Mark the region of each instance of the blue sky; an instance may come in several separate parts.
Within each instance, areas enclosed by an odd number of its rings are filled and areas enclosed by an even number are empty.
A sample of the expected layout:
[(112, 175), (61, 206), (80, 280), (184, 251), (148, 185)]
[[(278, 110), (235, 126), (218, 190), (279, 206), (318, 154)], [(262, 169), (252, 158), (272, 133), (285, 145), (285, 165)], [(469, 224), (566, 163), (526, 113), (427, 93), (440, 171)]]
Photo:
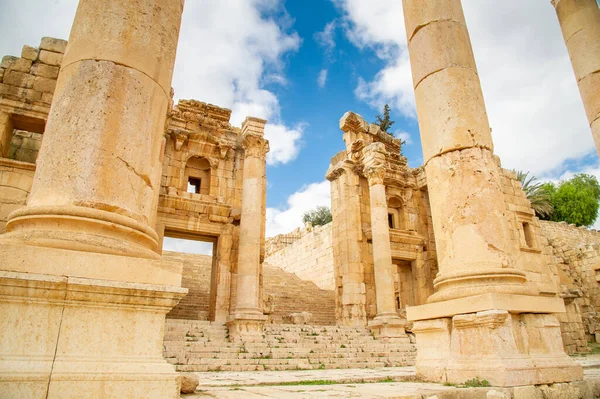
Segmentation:
[[(409, 142), (403, 150), (411, 166), (420, 166), (422, 160), (400, 0), (187, 0), (184, 15), (173, 84), (177, 98), (193, 98), (233, 109), (232, 123), (240, 125), (246, 114), (269, 119), (266, 132), (272, 148), (268, 161), (268, 235), (283, 233), (301, 225), (301, 213), (317, 205), (329, 204), (329, 185), (324, 178), (330, 158), (345, 147), (337, 122), (346, 111), (351, 110), (361, 114), (371, 123), (385, 102), (392, 106), (393, 132)], [(529, 171), (542, 179), (557, 180), (582, 171), (600, 176), (600, 167), (575, 80), (553, 7), (548, 0), (462, 0), (480, 75), (497, 154), (501, 157), (504, 167)], [(19, 54), (23, 44), (36, 46), (42, 36), (53, 36), (67, 39), (77, 0), (5, 0), (0, 18), (0, 54)]]

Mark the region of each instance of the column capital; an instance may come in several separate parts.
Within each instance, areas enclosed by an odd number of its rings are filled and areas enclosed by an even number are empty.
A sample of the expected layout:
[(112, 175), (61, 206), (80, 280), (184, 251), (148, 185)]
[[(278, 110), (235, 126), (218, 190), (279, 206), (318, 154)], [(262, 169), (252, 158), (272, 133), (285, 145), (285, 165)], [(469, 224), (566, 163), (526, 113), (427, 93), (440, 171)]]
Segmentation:
[(383, 184), (383, 180), (386, 172), (386, 164), (385, 145), (382, 143), (372, 143), (363, 149), (363, 161), (364, 167), (363, 172), (369, 181), (369, 185), (372, 186), (378, 184)]
[(263, 136), (252, 132), (244, 132), (242, 136), (242, 146), (244, 149), (246, 157), (254, 157), (264, 159), (266, 158), (266, 154), (270, 151), (269, 142)]

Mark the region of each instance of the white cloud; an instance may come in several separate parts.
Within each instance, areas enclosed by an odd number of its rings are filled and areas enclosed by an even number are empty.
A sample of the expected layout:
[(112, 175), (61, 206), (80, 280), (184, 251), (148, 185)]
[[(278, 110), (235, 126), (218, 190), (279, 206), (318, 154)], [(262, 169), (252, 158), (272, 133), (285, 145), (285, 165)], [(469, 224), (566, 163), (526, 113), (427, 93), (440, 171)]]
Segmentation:
[(304, 124), (300, 124), (292, 128), (289, 128), (280, 124), (267, 124), (265, 128), (265, 136), (269, 141), (270, 147), (270, 151), (267, 155), (267, 164), (272, 165), (285, 164), (295, 159), (299, 152), (302, 146), (302, 137), (305, 126)]
[[(505, 167), (530, 171), (538, 176), (562, 173), (565, 160), (580, 158), (595, 150), (568, 56), (553, 7), (547, 2), (509, 0), (502, 2), (487, 0), (464, 0), (463, 4), (484, 93), (495, 145), (495, 151), (501, 158)], [(401, 2), (393, 0), (377, 0), (366, 2), (359, 0), (331, 0), (342, 10), (346, 35), (358, 48), (371, 48), (384, 63), (382, 70), (369, 82), (361, 78), (355, 91), (356, 96), (378, 110), (386, 102), (408, 117), (416, 119), (412, 81), (408, 59)]]
[(169, 237), (165, 237), (163, 244), (163, 250), (166, 251), (188, 253), (192, 254), (211, 255), (212, 257), (213, 249), (213, 243), (183, 239), (177, 239)]
[(325, 49), (325, 54), (331, 57), (336, 46), (335, 37), (335, 33), (337, 26), (337, 22), (334, 20), (325, 25), (324, 30), (320, 32), (314, 33), (314, 38), (317, 43)]
[(302, 217), (304, 213), (318, 206), (331, 206), (330, 191), (330, 182), (326, 180), (322, 182), (309, 184), (290, 196), (287, 201), (286, 207), (282, 209), (272, 208), (267, 208), (266, 233), (267, 237), (271, 237), (280, 234), (287, 233), (298, 227), (303, 226)]
[[(280, 115), (280, 105), (276, 94), (264, 88), (267, 84), (285, 85), (287, 81), (283, 72), (284, 58), (287, 54), (298, 51), (301, 41), (297, 33), (289, 31), (290, 19), (286, 14), (281, 0), (206, 0), (202, 1), (187, 1), (185, 6), (173, 82), (176, 99), (187, 99), (192, 98), (232, 109), (232, 123), (238, 127), (247, 115), (268, 119), (271, 126), (268, 131), (277, 132), (277, 137), (270, 136), (273, 155), (269, 157), (270, 163), (284, 163), (294, 159), (301, 147), (302, 130), (285, 124)], [(78, 0), (3, 0), (0, 16), (0, 55), (19, 55), (22, 45), (38, 46), (42, 35), (68, 39)]]
[[(187, 1), (184, 13), (173, 85), (177, 98), (194, 98), (232, 109), (232, 124), (239, 126), (247, 115), (268, 119), (265, 135), (270, 141), (271, 152), (268, 157), (268, 163), (272, 165), (289, 162), (296, 157), (301, 148), (303, 128), (287, 126), (281, 119), (279, 101), (274, 93), (264, 88), (267, 83), (285, 85), (287, 81), (282, 72), (283, 58), (288, 53), (297, 51), (301, 41), (297, 33), (285, 30), (288, 23), (280, 0), (233, 0), (225, 1), (214, 0), (210, 1)], [(282, 14), (282, 19), (265, 18), (263, 12)]]
[(326, 69), (322, 69), (318, 75), (317, 84), (319, 88), (323, 88), (325, 85), (327, 80), (328, 74), (328, 70)]

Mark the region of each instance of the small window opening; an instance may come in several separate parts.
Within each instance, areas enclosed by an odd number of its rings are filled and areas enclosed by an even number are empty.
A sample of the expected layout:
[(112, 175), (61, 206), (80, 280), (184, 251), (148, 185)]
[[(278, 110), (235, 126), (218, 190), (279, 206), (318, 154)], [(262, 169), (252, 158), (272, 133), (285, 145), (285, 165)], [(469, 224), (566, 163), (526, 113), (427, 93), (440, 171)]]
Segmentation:
[(528, 248), (533, 248), (534, 246), (533, 233), (531, 225), (528, 223), (524, 222), (523, 224), (522, 222), (525, 239), (525, 242)]
[(194, 193), (199, 194), (200, 192), (201, 183), (201, 179), (194, 178), (190, 177), (188, 180), (187, 192), (190, 193)]
[(394, 229), (395, 228), (394, 223), (394, 219), (393, 214), (389, 213), (388, 215), (388, 219), (389, 227), (390, 228)]

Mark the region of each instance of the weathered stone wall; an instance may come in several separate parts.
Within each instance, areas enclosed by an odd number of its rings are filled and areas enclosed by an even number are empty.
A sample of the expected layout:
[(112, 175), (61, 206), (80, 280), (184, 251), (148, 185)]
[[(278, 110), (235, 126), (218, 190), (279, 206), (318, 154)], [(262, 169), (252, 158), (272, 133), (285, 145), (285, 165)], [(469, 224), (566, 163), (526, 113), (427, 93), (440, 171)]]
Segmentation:
[(568, 313), (559, 315), (565, 347), (571, 349), (575, 347), (578, 352), (587, 350), (586, 341), (593, 341), (595, 333), (600, 333), (600, 318), (598, 314), (600, 307), (600, 290), (598, 272), (600, 268), (600, 232), (564, 223), (566, 222), (557, 223), (545, 221), (540, 222), (543, 236), (547, 239), (553, 255), (553, 263), (557, 268), (557, 273), (560, 279), (561, 296), (565, 298)]
[(42, 134), (20, 130), (15, 130), (9, 146), (7, 158), (23, 162), (35, 163), (42, 143)]
[(35, 166), (31, 164), (8, 159), (0, 158), (0, 234), (5, 232), (5, 227), (9, 214), (25, 205), (32, 185)]
[(286, 271), (294, 274), (304, 280), (312, 281), (320, 288), (326, 290), (335, 290), (335, 285), (333, 259), (332, 238), (332, 224), (330, 223), (323, 226), (318, 226), (306, 228), (299, 231), (296, 240), (284, 246), (280, 236), (268, 239), (266, 246), (272, 250), (274, 246), (272, 242), (278, 243), (277, 246), (279, 250), (273, 253), (267, 252), (267, 256), (264, 261), (273, 266), (277, 266)]
[(43, 37), (38, 48), (23, 45), (21, 57), (4, 56), (0, 64), (0, 233), (4, 233), (8, 214), (25, 205), (30, 191), (37, 157), (41, 144), (42, 138), (62, 60), (67, 44), (65, 40)]

